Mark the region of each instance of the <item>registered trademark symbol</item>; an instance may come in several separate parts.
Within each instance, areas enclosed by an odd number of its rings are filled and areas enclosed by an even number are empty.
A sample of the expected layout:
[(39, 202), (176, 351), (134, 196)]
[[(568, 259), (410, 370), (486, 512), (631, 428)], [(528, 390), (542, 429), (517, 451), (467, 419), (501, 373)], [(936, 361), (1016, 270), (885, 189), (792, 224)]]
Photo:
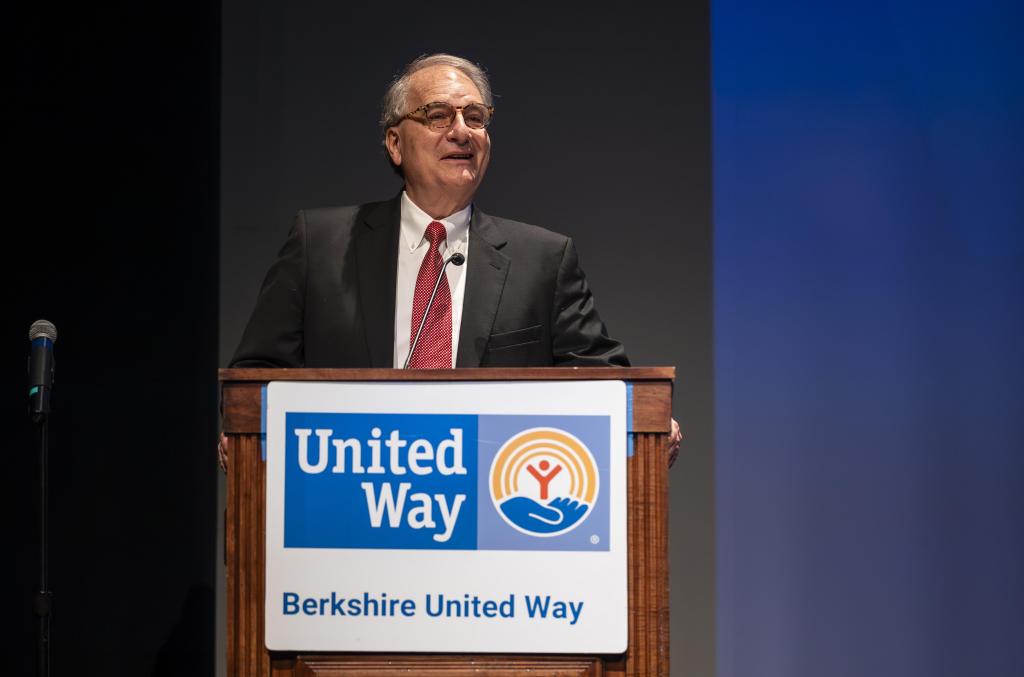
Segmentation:
[(598, 544), (600, 541), (600, 537), (595, 534), (590, 536), (590, 542), (593, 544)]

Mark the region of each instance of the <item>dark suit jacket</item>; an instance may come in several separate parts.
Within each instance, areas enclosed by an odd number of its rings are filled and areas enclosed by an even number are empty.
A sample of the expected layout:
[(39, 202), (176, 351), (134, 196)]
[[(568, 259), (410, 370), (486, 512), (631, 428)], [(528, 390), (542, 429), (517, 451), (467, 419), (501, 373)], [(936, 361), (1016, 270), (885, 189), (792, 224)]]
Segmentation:
[[(401, 207), (400, 196), (389, 201), (349, 207), (303, 210), (298, 213), (289, 236), (264, 281), (256, 305), (231, 364), (236, 367), (393, 367), (395, 300)], [(571, 239), (545, 229), (484, 214), (475, 208), (471, 219), (463, 310), (456, 367), (580, 365), (629, 365), (623, 346), (609, 337), (599, 317)]]

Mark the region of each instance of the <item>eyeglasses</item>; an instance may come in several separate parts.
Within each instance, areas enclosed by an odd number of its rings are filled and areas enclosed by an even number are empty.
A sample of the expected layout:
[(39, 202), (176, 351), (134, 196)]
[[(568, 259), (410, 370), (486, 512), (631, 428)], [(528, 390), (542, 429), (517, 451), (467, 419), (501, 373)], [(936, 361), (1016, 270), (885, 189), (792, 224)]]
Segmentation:
[[(405, 115), (402, 119), (411, 119), (426, 125), (432, 129), (440, 131), (448, 128), (454, 123), (456, 114), (461, 112), (465, 126), (474, 129), (482, 129), (489, 125), (493, 117), (495, 107), (477, 103), (472, 103), (465, 106), (454, 106), (446, 102), (432, 102), (419, 107)], [(415, 117), (419, 114), (423, 117)]]

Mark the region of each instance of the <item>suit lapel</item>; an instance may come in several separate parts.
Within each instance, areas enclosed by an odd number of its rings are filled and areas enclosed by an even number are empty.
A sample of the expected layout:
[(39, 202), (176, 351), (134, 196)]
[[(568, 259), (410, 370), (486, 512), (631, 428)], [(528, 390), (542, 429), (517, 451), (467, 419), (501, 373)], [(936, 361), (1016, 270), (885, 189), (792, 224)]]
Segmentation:
[(479, 367), (492, 329), (508, 272), (510, 261), (500, 250), (507, 242), (496, 220), (474, 208), (470, 226), (466, 276), (459, 341), (456, 359), (456, 367)]
[(361, 304), (371, 367), (393, 367), (396, 280), (397, 276), (397, 252), (401, 212), (399, 195), (394, 200), (374, 205), (362, 216), (361, 233), (354, 243), (358, 271), (359, 297)]

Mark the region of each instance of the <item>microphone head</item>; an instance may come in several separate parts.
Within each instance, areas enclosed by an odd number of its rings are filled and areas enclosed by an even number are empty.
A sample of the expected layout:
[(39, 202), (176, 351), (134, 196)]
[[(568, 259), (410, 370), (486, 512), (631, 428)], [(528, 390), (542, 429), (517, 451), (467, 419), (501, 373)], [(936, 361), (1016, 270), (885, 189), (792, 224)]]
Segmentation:
[(30, 327), (29, 336), (30, 341), (40, 338), (45, 338), (54, 343), (57, 338), (57, 332), (56, 328), (51, 322), (41, 319), (34, 322)]
[(457, 252), (452, 255), (450, 260), (453, 265), (460, 266), (464, 264), (466, 260), (464, 254)]

